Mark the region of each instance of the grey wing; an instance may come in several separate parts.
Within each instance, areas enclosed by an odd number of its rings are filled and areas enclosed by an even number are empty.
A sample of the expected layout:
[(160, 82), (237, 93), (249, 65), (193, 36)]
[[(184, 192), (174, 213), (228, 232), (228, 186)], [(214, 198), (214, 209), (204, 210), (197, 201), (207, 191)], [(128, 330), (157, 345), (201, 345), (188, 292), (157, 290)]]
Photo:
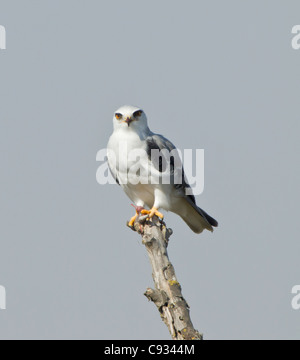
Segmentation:
[[(186, 195), (186, 191), (190, 186), (186, 177), (181, 159), (175, 145), (163, 136), (158, 134), (152, 134), (146, 139), (147, 147), (147, 151), (148, 157), (152, 162), (155, 167), (162, 173), (166, 169), (168, 164), (170, 165), (171, 179), (171, 183), (178, 192), (182, 193), (182, 196), (187, 197), (192, 203), (196, 204), (196, 201), (194, 195)], [(153, 150), (158, 150), (161, 152), (159, 157), (155, 156)], [(166, 153), (164, 154), (166, 150), (172, 154), (167, 157)]]
[[(204, 220), (204, 222), (207, 222), (206, 228), (211, 229), (213, 228), (210, 226), (218, 226), (218, 222), (209, 215), (203, 210), (197, 206), (195, 197), (191, 191), (191, 187), (189, 184), (184, 171), (183, 165), (176, 148), (168, 139), (161, 135), (156, 134), (152, 134), (146, 139), (147, 147), (147, 151), (148, 157), (156, 168), (161, 172), (163, 172), (167, 163), (169, 161), (171, 176), (171, 183), (175, 189), (177, 196), (184, 198), (196, 211)], [(158, 150), (161, 152), (161, 156), (158, 158), (153, 157), (152, 150)], [(164, 156), (162, 150), (172, 152), (172, 156)], [(189, 190), (189, 194), (187, 194), (187, 189)]]

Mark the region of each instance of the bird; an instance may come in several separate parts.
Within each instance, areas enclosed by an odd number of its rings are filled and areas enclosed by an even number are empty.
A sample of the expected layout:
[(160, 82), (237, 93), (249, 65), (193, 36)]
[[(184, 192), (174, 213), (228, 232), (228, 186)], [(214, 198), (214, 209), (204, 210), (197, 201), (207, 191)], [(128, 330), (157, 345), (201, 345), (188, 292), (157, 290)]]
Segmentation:
[[(117, 184), (120, 185), (135, 207), (136, 212), (127, 225), (133, 229), (135, 222), (140, 214), (147, 215), (150, 220), (155, 216), (163, 220), (164, 216), (161, 211), (163, 210), (172, 212), (180, 216), (193, 232), (199, 234), (206, 230), (213, 232), (214, 228), (218, 226), (218, 222), (203, 210), (197, 206), (195, 197), (192, 192), (184, 171), (182, 163), (174, 160), (177, 149), (173, 143), (163, 136), (152, 132), (149, 128), (146, 114), (141, 108), (129, 105), (125, 105), (118, 109), (113, 115), (113, 132), (108, 142), (107, 149), (107, 157), (109, 169)], [(169, 183), (158, 181), (151, 181), (149, 173), (161, 179), (165, 171), (170, 178)], [(171, 152), (174, 156), (169, 158), (162, 156), (166, 151)], [(155, 151), (159, 152), (160, 156), (154, 156)], [(145, 177), (140, 176), (143, 172)]]

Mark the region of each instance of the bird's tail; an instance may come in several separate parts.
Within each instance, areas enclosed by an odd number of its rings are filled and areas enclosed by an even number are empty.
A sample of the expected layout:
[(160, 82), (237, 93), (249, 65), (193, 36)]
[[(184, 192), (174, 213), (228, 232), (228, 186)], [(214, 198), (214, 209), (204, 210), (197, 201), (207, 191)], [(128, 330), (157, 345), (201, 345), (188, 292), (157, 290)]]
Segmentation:
[(199, 235), (202, 231), (206, 229), (213, 232), (213, 227), (218, 227), (218, 222), (204, 211), (201, 209), (191, 201), (187, 201), (185, 197), (181, 203), (180, 210), (178, 213), (181, 217), (191, 229), (193, 231)]

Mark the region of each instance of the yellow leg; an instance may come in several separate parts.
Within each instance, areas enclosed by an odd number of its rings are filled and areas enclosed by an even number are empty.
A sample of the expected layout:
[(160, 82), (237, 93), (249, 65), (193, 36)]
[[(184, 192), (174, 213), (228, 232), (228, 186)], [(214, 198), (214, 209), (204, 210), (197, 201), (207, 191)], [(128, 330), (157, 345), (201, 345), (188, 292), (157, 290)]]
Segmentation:
[(137, 212), (136, 215), (132, 217), (130, 221), (128, 222), (128, 226), (131, 227), (133, 227), (136, 219), (137, 219), (137, 218), (139, 214)]
[(149, 215), (150, 220), (152, 217), (156, 216), (162, 219), (164, 218), (164, 215), (158, 211), (159, 210), (153, 207), (151, 210), (142, 209), (141, 214), (145, 215)]

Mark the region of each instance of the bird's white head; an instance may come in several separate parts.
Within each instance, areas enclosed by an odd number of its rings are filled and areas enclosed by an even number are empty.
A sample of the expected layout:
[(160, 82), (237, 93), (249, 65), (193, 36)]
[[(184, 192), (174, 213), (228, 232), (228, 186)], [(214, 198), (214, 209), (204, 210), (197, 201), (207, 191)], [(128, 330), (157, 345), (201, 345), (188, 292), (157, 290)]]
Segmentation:
[(135, 131), (139, 133), (145, 133), (149, 132), (146, 115), (143, 110), (137, 107), (126, 105), (118, 109), (114, 114), (113, 122), (115, 130), (122, 129), (130, 131)]

